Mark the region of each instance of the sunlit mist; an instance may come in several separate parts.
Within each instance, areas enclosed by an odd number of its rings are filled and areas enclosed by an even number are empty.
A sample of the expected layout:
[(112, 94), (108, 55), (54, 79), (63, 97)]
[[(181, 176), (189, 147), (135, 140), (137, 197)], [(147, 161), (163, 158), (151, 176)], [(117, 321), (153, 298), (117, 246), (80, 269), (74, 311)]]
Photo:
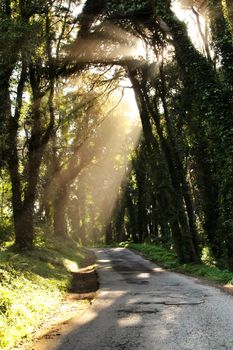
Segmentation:
[[(182, 21), (186, 23), (189, 35), (192, 41), (196, 47), (197, 49), (202, 50), (203, 45), (203, 41), (200, 34), (200, 30), (198, 28), (197, 22), (197, 18), (195, 14), (192, 9), (194, 1), (188, 0), (174, 0), (172, 4), (172, 8), (177, 17)], [(205, 11), (198, 11), (198, 15), (200, 23), (200, 28), (204, 34), (205, 31), (206, 23)]]
[[(141, 134), (141, 125), (133, 91), (129, 88), (124, 88), (124, 95), (120, 89), (114, 92), (113, 96), (117, 106), (106, 119), (102, 122), (91, 141), (95, 156), (89, 166), (86, 167), (78, 177), (73, 186), (73, 195), (69, 202), (72, 228), (76, 228), (77, 235), (75, 238), (83, 242), (97, 242), (103, 240), (106, 227), (111, 219), (120, 197), (122, 189), (121, 187), (124, 182), (131, 167), (130, 162), (132, 153), (137, 146), (139, 138)], [(87, 142), (87, 147), (90, 147), (90, 142)]]
[(68, 57), (71, 59), (75, 59), (76, 62), (89, 62), (93, 63), (97, 62), (109, 62), (122, 60), (129, 59), (146, 59), (146, 50), (142, 42), (139, 38), (123, 29), (113, 24), (106, 23), (100, 25), (95, 28), (95, 31), (89, 34), (83, 38), (78, 38), (68, 51)]

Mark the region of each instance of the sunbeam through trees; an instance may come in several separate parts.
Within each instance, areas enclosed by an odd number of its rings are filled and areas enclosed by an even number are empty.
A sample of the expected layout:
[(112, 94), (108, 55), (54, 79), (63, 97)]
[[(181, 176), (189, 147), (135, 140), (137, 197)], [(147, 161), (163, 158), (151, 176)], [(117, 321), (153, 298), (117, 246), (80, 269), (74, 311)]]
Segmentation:
[(211, 265), (233, 271), (233, 6), (231, 1), (211, 0), (179, 0), (127, 1), (95, 0), (78, 1), (72, 0), (0, 0), (0, 181), (0, 240), (3, 247), (10, 245), (17, 251), (32, 251), (40, 241), (70, 239), (81, 245), (114, 244), (124, 241), (156, 244), (174, 251), (180, 263), (202, 263), (204, 254)]
[(223, 269), (233, 270), (233, 14), (232, 1), (210, 0), (155, 0), (151, 1), (73, 0), (0, 0), (0, 242), (3, 251), (9, 250), (21, 255), (35, 250), (41, 245), (47, 247), (54, 242), (76, 242), (79, 246), (105, 244), (116, 244), (121, 242), (148, 243), (165, 248), (175, 254), (180, 264), (207, 264)]

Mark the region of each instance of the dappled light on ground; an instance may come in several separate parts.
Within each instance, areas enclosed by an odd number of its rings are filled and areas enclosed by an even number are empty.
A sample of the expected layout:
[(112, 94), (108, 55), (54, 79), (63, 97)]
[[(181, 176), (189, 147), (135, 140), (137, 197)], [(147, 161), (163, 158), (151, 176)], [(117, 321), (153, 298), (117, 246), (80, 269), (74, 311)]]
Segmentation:
[[(162, 274), (155, 272), (156, 266), (130, 251), (122, 248), (114, 249), (95, 249), (98, 257), (100, 288), (96, 299), (87, 311), (81, 318), (77, 317), (57, 328), (60, 336), (52, 336), (49, 340), (43, 337), (34, 347), (38, 350), (67, 350), (76, 349), (85, 350), (94, 349), (98, 350), (107, 349), (166, 349), (170, 350), (193, 349), (220, 350), (222, 344), (226, 344), (225, 348), (231, 348), (231, 327), (229, 321), (232, 317), (229, 307), (233, 307), (232, 300), (218, 290), (208, 286), (198, 284), (196, 280), (166, 271)], [(143, 282), (147, 276), (146, 290)], [(222, 326), (228, 336), (223, 335)], [(224, 316), (222, 312), (224, 308)]]
[[(1, 317), (0, 346), (13, 347), (18, 340), (30, 333), (35, 324), (46, 315), (50, 306), (56, 304), (69, 287), (69, 274), (76, 280), (95, 280), (94, 266), (78, 272), (83, 251), (80, 246), (114, 245), (120, 242), (130, 248), (134, 244), (150, 258), (161, 262), (162, 266), (232, 284), (233, 256), (232, 238), (233, 186), (233, 106), (232, 102), (233, 80), (233, 9), (231, 0), (114, 1), (72, 0), (49, 1), (45, 0), (3, 0), (0, 7), (0, 245), (2, 265), (0, 269), (0, 311)], [(95, 304), (94, 315), (87, 326), (96, 333), (95, 320), (104, 320), (104, 326), (93, 341), (87, 336), (91, 333), (82, 326), (79, 339), (83, 336), (84, 348), (98, 348), (140, 349), (144, 347), (140, 336), (150, 339), (152, 346), (155, 340), (164, 341), (159, 350), (168, 342), (176, 345), (178, 350), (190, 347), (185, 333), (179, 333), (187, 324), (193, 331), (188, 333), (194, 349), (233, 348), (233, 343), (229, 342), (228, 325), (233, 323), (230, 315), (226, 324), (219, 316), (227, 335), (223, 335), (212, 321), (211, 306), (203, 316), (202, 304), (209, 304), (205, 294), (196, 293), (197, 289), (183, 290), (183, 282), (176, 283), (163, 269), (124, 259), (125, 250), (103, 251), (96, 252), (102, 255), (101, 270), (107, 279), (105, 297), (109, 304), (100, 296), (101, 305)], [(183, 325), (183, 318), (190, 315), (185, 308), (199, 309), (195, 320), (188, 318)], [(105, 311), (114, 311), (115, 320), (105, 320)], [(57, 243), (62, 244), (66, 241), (70, 243), (64, 253)], [(160, 317), (153, 324), (149, 318), (152, 313)], [(110, 330), (105, 339), (100, 338), (106, 328)], [(128, 338), (135, 327), (137, 337)], [(146, 332), (152, 325), (155, 335)], [(150, 289), (155, 278), (157, 283)], [(82, 293), (88, 291), (82, 286)]]

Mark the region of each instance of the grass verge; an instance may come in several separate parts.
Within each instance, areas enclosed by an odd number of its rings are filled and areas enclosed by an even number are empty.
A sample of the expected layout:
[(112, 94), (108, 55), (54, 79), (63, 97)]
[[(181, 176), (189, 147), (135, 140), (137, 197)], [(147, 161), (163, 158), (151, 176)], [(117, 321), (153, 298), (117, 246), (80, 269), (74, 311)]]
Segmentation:
[(206, 264), (180, 264), (174, 251), (155, 245), (145, 243), (141, 244), (127, 243), (122, 246), (141, 252), (147, 258), (163, 267), (174, 271), (191, 274), (192, 276), (199, 277), (203, 277), (207, 279), (221, 284), (228, 285), (233, 285), (233, 273), (227, 270), (221, 270), (214, 266), (209, 266)]
[(71, 276), (71, 272), (76, 272), (85, 255), (85, 250), (77, 247), (75, 243), (71, 241), (61, 241), (56, 243), (50, 242), (46, 242), (46, 246), (37, 247), (31, 252), (18, 253), (14, 251), (10, 245), (0, 246), (0, 349), (6, 350), (11, 349), (23, 338), (29, 339), (34, 329), (44, 318), (48, 314), (54, 310), (70, 287)]

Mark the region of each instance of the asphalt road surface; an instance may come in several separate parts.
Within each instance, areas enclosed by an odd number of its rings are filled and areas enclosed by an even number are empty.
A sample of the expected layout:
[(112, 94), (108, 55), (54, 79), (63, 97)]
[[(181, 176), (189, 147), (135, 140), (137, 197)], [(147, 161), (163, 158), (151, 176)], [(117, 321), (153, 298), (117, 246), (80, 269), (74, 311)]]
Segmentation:
[(95, 249), (99, 266), (98, 271), (100, 287), (97, 297), (90, 308), (80, 317), (72, 321), (67, 330), (59, 340), (59, 344), (48, 343), (46, 350), (109, 350), (114, 349), (125, 350), (129, 349), (162, 350), (233, 350), (233, 296), (228, 295), (216, 288), (200, 284), (200, 280), (165, 271), (154, 264), (126, 249), (118, 248), (114, 249)]

